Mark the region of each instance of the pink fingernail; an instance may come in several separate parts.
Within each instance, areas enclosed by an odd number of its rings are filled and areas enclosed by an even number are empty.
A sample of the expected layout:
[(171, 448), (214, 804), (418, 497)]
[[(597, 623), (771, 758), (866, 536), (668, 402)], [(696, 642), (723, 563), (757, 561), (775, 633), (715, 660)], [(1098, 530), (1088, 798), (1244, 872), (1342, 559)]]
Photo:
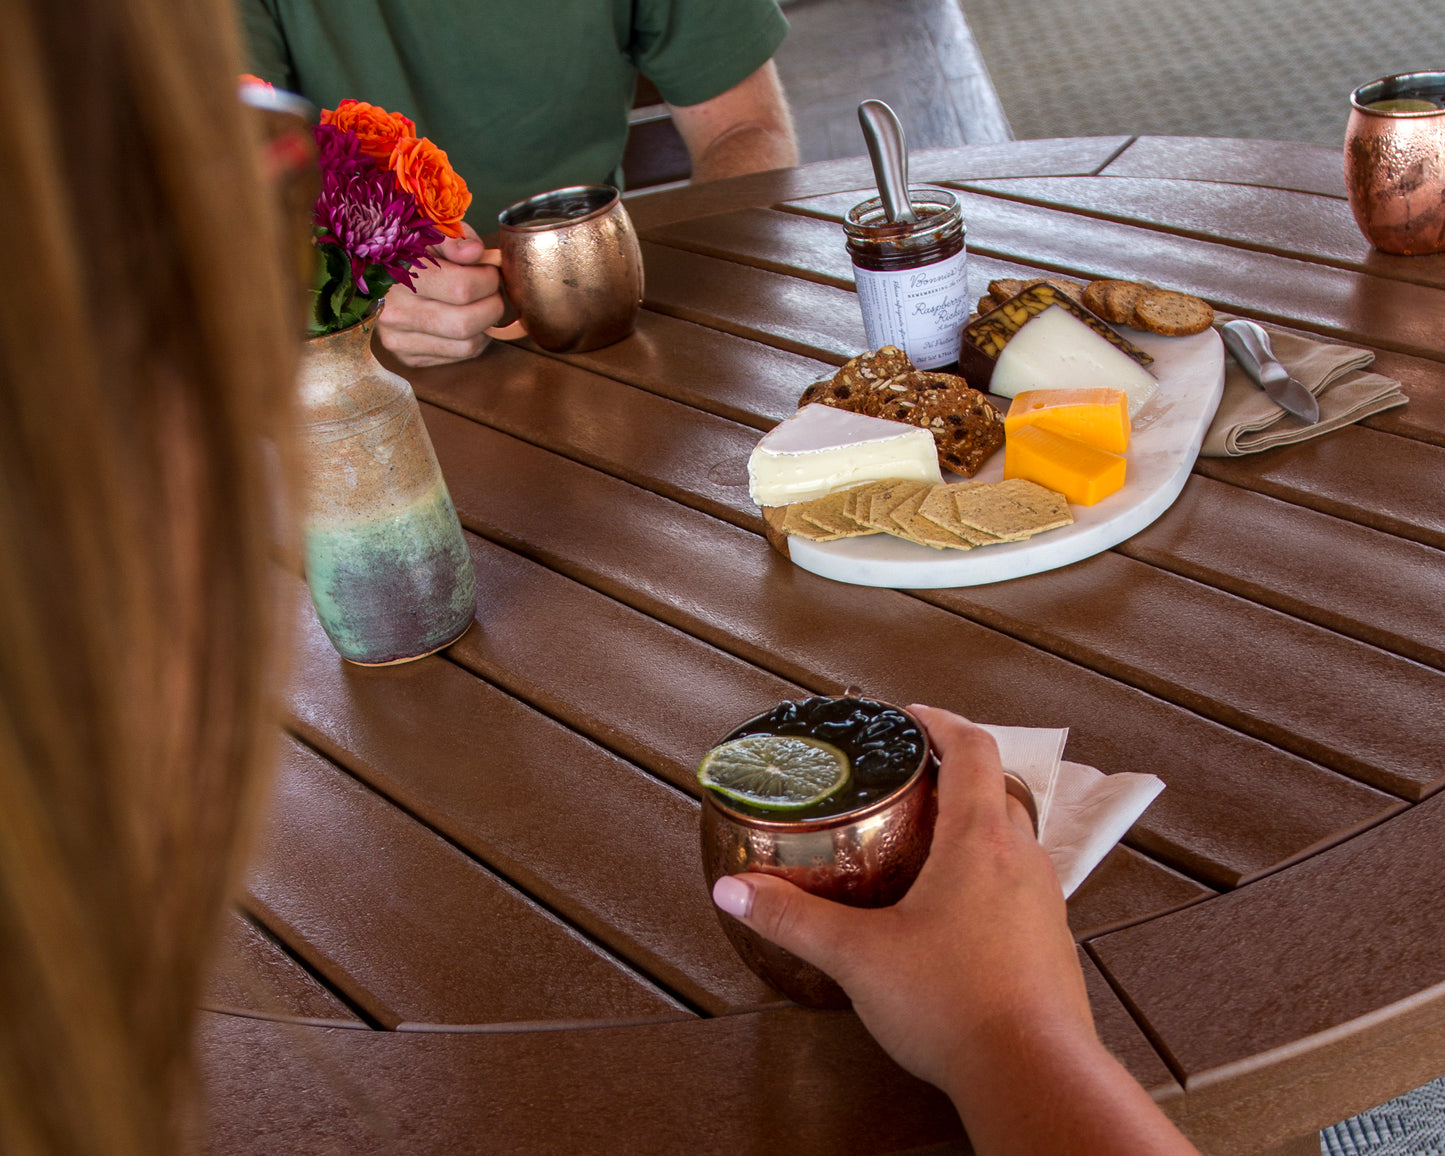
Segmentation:
[(736, 876), (721, 876), (714, 885), (712, 893), (714, 903), (723, 911), (739, 919), (746, 919), (752, 910), (755, 890), (751, 884)]

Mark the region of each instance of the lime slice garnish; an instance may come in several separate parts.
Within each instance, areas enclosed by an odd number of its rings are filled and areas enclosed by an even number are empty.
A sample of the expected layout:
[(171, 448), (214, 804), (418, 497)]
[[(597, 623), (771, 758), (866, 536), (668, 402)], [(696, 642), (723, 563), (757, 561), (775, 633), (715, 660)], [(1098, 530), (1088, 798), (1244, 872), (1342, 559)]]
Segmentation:
[(752, 735), (726, 742), (706, 752), (698, 768), (698, 779), (703, 785), (733, 799), (761, 809), (794, 810), (826, 799), (846, 786), (850, 776), (849, 758), (838, 748), (826, 742), (802, 736)]
[(1384, 112), (1422, 112), (1439, 110), (1440, 106), (1431, 101), (1418, 98), (1395, 98), (1372, 102), (1366, 106), (1369, 110)]

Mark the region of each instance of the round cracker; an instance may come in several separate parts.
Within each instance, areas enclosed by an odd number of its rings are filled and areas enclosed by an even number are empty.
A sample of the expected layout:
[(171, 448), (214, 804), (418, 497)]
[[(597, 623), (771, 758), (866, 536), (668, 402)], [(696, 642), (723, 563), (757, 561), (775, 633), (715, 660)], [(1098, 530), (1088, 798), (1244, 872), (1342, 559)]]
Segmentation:
[(1214, 319), (1213, 308), (1202, 300), (1189, 294), (1157, 289), (1148, 291), (1140, 296), (1133, 309), (1137, 327), (1160, 335), (1173, 337), (1197, 334), (1210, 327)]

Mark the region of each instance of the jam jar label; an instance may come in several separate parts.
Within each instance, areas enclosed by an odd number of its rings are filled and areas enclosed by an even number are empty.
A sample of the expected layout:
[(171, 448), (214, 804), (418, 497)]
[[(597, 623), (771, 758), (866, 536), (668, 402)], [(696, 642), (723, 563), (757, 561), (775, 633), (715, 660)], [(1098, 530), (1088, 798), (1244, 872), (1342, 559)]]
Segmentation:
[(855, 277), (869, 348), (875, 350), (890, 344), (903, 349), (917, 369), (935, 369), (958, 361), (960, 335), (969, 313), (966, 278), (966, 249), (961, 249), (956, 254), (935, 263), (906, 270), (876, 271), (854, 266)]

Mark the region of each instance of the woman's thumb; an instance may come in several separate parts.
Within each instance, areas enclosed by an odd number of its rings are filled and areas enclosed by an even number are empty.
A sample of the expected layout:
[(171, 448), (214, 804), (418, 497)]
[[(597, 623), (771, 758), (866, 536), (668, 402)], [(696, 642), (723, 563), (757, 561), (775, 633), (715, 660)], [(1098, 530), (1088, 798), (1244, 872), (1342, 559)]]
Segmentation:
[(837, 947), (846, 942), (846, 923), (859, 915), (858, 911), (814, 896), (778, 877), (755, 872), (720, 877), (713, 886), (713, 901), (719, 908), (765, 938), (826, 971), (837, 953)]

